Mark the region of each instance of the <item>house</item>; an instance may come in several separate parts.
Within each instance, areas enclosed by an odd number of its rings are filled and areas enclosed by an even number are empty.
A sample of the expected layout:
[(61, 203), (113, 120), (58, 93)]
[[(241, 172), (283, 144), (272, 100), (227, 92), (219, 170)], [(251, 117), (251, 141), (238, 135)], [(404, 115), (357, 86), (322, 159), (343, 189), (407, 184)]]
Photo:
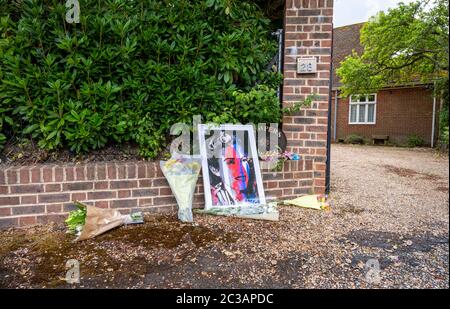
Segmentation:
[(339, 67), (341, 62), (354, 51), (360, 54), (364, 51), (360, 43), (360, 32), (364, 22), (351, 25), (335, 28), (333, 36), (333, 67), (331, 127), (331, 136), (333, 143), (342, 141), (351, 134), (357, 134), (375, 143), (383, 143), (388, 142), (396, 144), (405, 144), (410, 136), (417, 136), (423, 139), (425, 145), (432, 146), (436, 144), (438, 127), (437, 120), (437, 105), (433, 97), (432, 84), (413, 83), (384, 89), (372, 94), (363, 96), (356, 94), (346, 98), (341, 96), (339, 89), (342, 85), (336, 71)]

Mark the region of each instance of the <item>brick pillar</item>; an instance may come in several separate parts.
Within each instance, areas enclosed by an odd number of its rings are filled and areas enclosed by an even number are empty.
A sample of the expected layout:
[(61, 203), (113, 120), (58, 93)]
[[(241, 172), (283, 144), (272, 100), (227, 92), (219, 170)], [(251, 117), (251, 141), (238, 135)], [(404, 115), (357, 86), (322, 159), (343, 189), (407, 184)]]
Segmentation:
[[(327, 140), (329, 92), (331, 59), (332, 39), (333, 0), (286, 0), (285, 33), (284, 77), (283, 94), (283, 105), (288, 106), (305, 99), (309, 94), (317, 94), (317, 98), (310, 108), (304, 108), (293, 116), (283, 116), (283, 129), (288, 139), (288, 149), (301, 154), (306, 161), (312, 162), (313, 180), (313, 192), (322, 194), (325, 190), (325, 177), (327, 153)], [(297, 58), (306, 56), (315, 57), (317, 61), (317, 72), (312, 74), (297, 74)]]

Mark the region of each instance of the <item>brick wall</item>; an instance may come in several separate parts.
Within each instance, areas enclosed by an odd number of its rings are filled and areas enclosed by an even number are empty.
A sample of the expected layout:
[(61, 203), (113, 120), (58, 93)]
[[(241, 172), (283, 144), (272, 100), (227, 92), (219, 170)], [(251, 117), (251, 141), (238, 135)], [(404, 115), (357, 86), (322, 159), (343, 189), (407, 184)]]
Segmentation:
[[(313, 188), (314, 192), (321, 193), (325, 192), (325, 183), (328, 110), (331, 60), (333, 0), (287, 0), (286, 5), (285, 32), (284, 80), (283, 95), (283, 106), (288, 106), (296, 102), (304, 100), (309, 94), (317, 94), (318, 98), (311, 108), (307, 108), (292, 116), (284, 116), (283, 121), (283, 129), (289, 139), (288, 146), (292, 151), (300, 153), (307, 159), (313, 161), (314, 179)], [(313, 56), (317, 58), (317, 66), (318, 72), (314, 74), (302, 75), (297, 74), (296, 60), (300, 56)]]
[[(284, 73), (283, 98), (283, 105), (287, 106), (305, 99), (308, 94), (317, 94), (318, 98), (310, 108), (305, 108), (296, 114), (283, 117), (283, 128), (288, 139), (288, 148), (302, 155), (302, 161), (286, 162), (282, 172), (273, 172), (263, 168), (263, 178), (266, 197), (289, 199), (301, 195), (313, 193), (323, 193), (325, 189), (326, 154), (330, 65), (331, 61), (333, 0), (286, 0)], [(159, 168), (158, 163), (150, 162), (108, 162), (103, 163), (72, 165), (48, 165), (13, 167), (0, 167), (0, 227), (19, 226), (63, 220), (74, 207), (72, 202), (76, 200), (100, 207), (118, 209), (125, 213), (136, 210), (148, 212), (171, 211), (175, 209), (176, 204), (169, 187)], [(318, 69), (317, 74), (301, 75), (296, 74), (296, 57), (308, 55), (317, 57)], [(200, 178), (196, 190), (194, 206), (203, 208), (203, 186)]]
[[(119, 162), (115, 163), (105, 163), (70, 165), (44, 165), (0, 168), (0, 227), (22, 226), (53, 221), (60, 222), (66, 217), (69, 211), (75, 209), (73, 201), (77, 200), (81, 202), (103, 208), (115, 208), (126, 214), (132, 211), (155, 212), (166, 212), (176, 210), (176, 202), (165, 178), (164, 178), (157, 162)], [(263, 170), (264, 188), (267, 197), (275, 197), (291, 198), (298, 195), (311, 193), (311, 188), (314, 176), (312, 160), (286, 162), (282, 172), (273, 172), (267, 169)], [(194, 201), (194, 207), (203, 207), (204, 203), (202, 179), (198, 180)]]
[[(397, 143), (405, 143), (410, 135), (415, 134), (422, 137), (429, 146), (431, 142), (433, 101), (432, 90), (422, 87), (415, 88), (407, 88), (387, 90), (380, 91), (377, 95), (376, 124), (372, 125), (349, 125), (349, 98), (340, 98), (338, 101), (337, 127), (336, 131), (337, 140), (342, 139), (351, 134), (358, 134), (364, 136), (369, 139), (374, 135), (389, 135), (390, 141)], [(333, 109), (334, 107), (334, 92), (333, 94)], [(334, 118), (334, 110), (332, 114)], [(335, 128), (333, 123), (332, 128)]]

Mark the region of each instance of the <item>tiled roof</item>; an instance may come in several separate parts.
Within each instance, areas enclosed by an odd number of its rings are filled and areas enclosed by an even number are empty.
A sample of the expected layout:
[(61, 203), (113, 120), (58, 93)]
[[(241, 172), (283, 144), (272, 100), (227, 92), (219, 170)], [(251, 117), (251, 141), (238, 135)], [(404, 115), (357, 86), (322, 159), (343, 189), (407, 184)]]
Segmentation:
[(347, 56), (351, 55), (354, 49), (358, 54), (362, 54), (363, 48), (360, 44), (360, 33), (361, 29), (365, 23), (359, 23), (346, 26), (340, 27), (334, 29), (333, 40), (333, 89), (341, 86), (339, 79), (336, 75), (336, 70), (340, 65), (340, 64)]

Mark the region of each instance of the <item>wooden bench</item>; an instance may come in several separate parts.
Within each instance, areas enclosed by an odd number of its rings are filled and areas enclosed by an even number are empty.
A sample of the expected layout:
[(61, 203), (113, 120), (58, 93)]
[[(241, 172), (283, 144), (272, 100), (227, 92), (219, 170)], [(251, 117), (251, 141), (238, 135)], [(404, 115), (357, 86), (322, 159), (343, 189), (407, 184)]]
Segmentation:
[(389, 140), (389, 136), (387, 135), (372, 135), (373, 144), (375, 145), (382, 144), (384, 145), (386, 142), (387, 141)]

